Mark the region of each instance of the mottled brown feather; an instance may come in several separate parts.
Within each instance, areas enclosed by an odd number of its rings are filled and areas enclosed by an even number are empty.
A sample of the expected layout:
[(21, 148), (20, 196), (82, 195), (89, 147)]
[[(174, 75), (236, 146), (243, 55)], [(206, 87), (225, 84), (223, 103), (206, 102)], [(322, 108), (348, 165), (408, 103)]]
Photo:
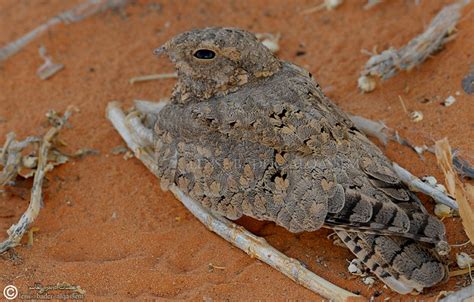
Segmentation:
[[(205, 206), (231, 219), (247, 215), (257, 219), (273, 221), (292, 232), (313, 231), (324, 226), (334, 228), (346, 244), (374, 273), (395, 290), (403, 293), (416, 289), (432, 286), (444, 279), (448, 272), (432, 250), (434, 244), (446, 241), (443, 223), (428, 214), (419, 201), (398, 179), (389, 161), (375, 145), (356, 129), (346, 114), (326, 97), (307, 71), (276, 58), (248, 32), (235, 29), (210, 28), (180, 34), (165, 44), (165, 50), (177, 67), (179, 79), (170, 102), (159, 113), (155, 127), (156, 147), (156, 160), (160, 168), (162, 187), (175, 183), (182, 191)], [(215, 52), (215, 57), (207, 61), (193, 57), (196, 50), (205, 48)]]

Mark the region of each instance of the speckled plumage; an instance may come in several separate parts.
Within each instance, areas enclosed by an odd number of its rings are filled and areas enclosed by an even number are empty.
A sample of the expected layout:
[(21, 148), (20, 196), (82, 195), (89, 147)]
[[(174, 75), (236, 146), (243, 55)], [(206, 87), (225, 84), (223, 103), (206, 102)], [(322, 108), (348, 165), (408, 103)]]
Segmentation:
[[(444, 225), (439, 220), (429, 215), (414, 194), (401, 183), (392, 169), (390, 161), (355, 127), (347, 116), (325, 96), (308, 72), (290, 63), (281, 61), (246, 31), (226, 28), (208, 28), (184, 33), (173, 38), (157, 51), (167, 53), (176, 66), (178, 73), (178, 81), (170, 102), (159, 112), (154, 131), (156, 155), (163, 189), (173, 183), (192, 198), (209, 208), (231, 219), (247, 215), (257, 219), (273, 221), (292, 232), (315, 231), (322, 227), (332, 227), (353, 253), (359, 258), (380, 278), (396, 291), (404, 293), (435, 285), (447, 277), (447, 270), (434, 251), (434, 245), (446, 244)], [(198, 49), (212, 50), (216, 56), (210, 59), (198, 59), (194, 55)]]

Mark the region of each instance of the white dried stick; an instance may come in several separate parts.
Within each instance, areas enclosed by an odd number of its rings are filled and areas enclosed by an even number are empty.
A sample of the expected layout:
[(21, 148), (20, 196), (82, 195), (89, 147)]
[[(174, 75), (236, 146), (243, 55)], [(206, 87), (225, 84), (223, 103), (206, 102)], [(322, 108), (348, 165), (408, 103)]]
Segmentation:
[(417, 177), (413, 175), (408, 171), (397, 164), (393, 163), (393, 167), (399, 178), (412, 189), (423, 193), (433, 198), (437, 202), (445, 205), (457, 211), (460, 210), (455, 200), (451, 198), (444, 193), (437, 189), (424, 182)]
[(140, 82), (151, 81), (155, 80), (168, 79), (177, 78), (178, 76), (176, 72), (172, 73), (154, 74), (139, 76), (133, 77), (129, 79), (129, 83), (132, 84)]
[(30, 42), (52, 27), (60, 23), (72, 23), (80, 21), (94, 14), (106, 9), (119, 7), (125, 5), (128, 0), (86, 0), (86, 1), (69, 10), (63, 12), (56, 16), (51, 18), (47, 21), (16, 40), (8, 44), (0, 49), (0, 61), (2, 61), (13, 55), (19, 51)]
[[(189, 211), (209, 229), (248, 254), (266, 263), (281, 272), (294, 281), (320, 295), (335, 301), (347, 301), (350, 299), (364, 298), (336, 286), (308, 270), (298, 261), (288, 257), (272, 247), (262, 238), (258, 237), (239, 226), (222, 217), (210, 212), (193, 200), (189, 198), (181, 191), (176, 186), (172, 185), (170, 189)], [(107, 108), (107, 117), (125, 141), (130, 149), (134, 152), (136, 157), (142, 161), (152, 172), (157, 171), (152, 154), (146, 151), (148, 146), (141, 145), (137, 140), (139, 135), (127, 122), (127, 118), (116, 102), (111, 102)]]

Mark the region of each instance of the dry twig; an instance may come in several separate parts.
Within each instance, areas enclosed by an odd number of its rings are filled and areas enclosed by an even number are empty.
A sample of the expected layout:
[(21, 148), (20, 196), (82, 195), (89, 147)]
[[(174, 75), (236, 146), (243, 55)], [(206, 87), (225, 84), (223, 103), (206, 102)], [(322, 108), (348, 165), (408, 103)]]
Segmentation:
[[(358, 298), (363, 298), (336, 286), (327, 281), (308, 270), (298, 261), (288, 257), (272, 247), (262, 238), (256, 236), (241, 227), (222, 217), (212, 213), (188, 197), (175, 186), (171, 186), (170, 189), (189, 211), (209, 229), (250, 255), (266, 263), (284, 274), (293, 280), (318, 294), (336, 301), (345, 301)], [(148, 138), (142, 139), (139, 133), (142, 129), (135, 128), (137, 122), (132, 122), (133, 126), (129, 123), (133, 119), (140, 119), (135, 113), (126, 117), (116, 101), (108, 104), (107, 112), (107, 116), (129, 147), (148, 169), (156, 175), (157, 167), (153, 158), (153, 152), (148, 143)]]
[(11, 226), (7, 232), (8, 238), (4, 241), (0, 243), (0, 253), (18, 245), (21, 239), (38, 215), (39, 211), (42, 206), (42, 188), (45, 175), (52, 167), (52, 164), (48, 162), (50, 150), (54, 139), (66, 123), (72, 112), (72, 108), (68, 108), (62, 118), (56, 115), (50, 115), (53, 121), (53, 125), (43, 137), (40, 141), (38, 138), (28, 138), (21, 142), (14, 141), (15, 135), (11, 133), (7, 136), (7, 141), (2, 149), (0, 153), (0, 164), (4, 167), (0, 176), (0, 185), (4, 185), (11, 181), (17, 176), (22, 157), (20, 152), (32, 143), (39, 143), (39, 148), (37, 156), (37, 162), (32, 186), (30, 203), (27, 209), (20, 219), (18, 223)]
[(172, 73), (154, 74), (149, 75), (139, 76), (130, 78), (129, 81), (130, 84), (135, 84), (135, 83), (148, 81), (165, 79), (176, 78), (178, 76), (176, 72)]
[(63, 12), (56, 16), (51, 18), (47, 21), (21, 37), (1, 48), (0, 49), (0, 61), (4, 60), (18, 52), (30, 42), (49, 29), (58, 24), (63, 23), (67, 24), (70, 23), (75, 23), (95, 14), (105, 10), (124, 6), (129, 0), (86, 0), (86, 1), (69, 10)]
[(411, 188), (412, 190), (421, 192), (433, 198), (437, 202), (445, 205), (457, 211), (459, 208), (457, 202), (442, 192), (435, 188), (422, 181), (417, 177), (413, 175), (408, 171), (397, 164), (393, 162), (393, 167), (399, 178)]
[(374, 77), (380, 77), (385, 80), (397, 74), (399, 70), (410, 70), (424, 61), (431, 55), (440, 49), (442, 46), (453, 38), (453, 33), (461, 15), (460, 11), (469, 0), (464, 1), (455, 3), (443, 8), (433, 19), (431, 23), (423, 33), (413, 39), (405, 46), (398, 50), (393, 48), (384, 51), (380, 54), (373, 55), (367, 62), (358, 81), (360, 89), (367, 93), (375, 89), (375, 85), (361, 85), (361, 83), (374, 82)]

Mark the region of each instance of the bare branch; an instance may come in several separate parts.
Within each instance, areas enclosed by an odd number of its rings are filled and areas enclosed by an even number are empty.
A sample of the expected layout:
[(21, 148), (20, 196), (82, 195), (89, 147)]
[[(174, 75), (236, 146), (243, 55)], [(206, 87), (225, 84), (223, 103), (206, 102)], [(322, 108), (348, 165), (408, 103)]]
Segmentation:
[(65, 23), (65, 24), (77, 22), (95, 14), (110, 8), (114, 8), (124, 6), (128, 0), (86, 0), (86, 1), (67, 11), (62, 12), (57, 16), (53, 17), (47, 21), (21, 37), (0, 49), (0, 62), (15, 54), (28, 44), (30, 42), (49, 29), (60, 23)]
[(439, 190), (420, 180), (420, 179), (413, 175), (405, 169), (401, 167), (397, 164), (393, 162), (393, 167), (399, 178), (412, 189), (423, 193), (433, 198), (437, 202), (445, 205), (457, 211), (459, 210), (459, 208), (455, 200), (454, 200)]

